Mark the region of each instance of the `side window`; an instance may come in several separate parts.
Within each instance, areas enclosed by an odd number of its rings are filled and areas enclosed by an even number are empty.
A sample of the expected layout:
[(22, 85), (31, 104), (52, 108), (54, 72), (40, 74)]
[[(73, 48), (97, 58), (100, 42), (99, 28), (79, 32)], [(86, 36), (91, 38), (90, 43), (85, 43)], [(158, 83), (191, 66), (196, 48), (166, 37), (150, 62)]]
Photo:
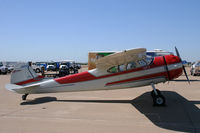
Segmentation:
[(118, 71), (118, 67), (117, 66), (113, 66), (115, 67), (110, 67), (112, 68), (108, 69), (108, 72), (113, 73), (117, 73)]
[(135, 62), (131, 62), (127, 64), (127, 70), (133, 69), (136, 68), (136, 63)]
[(120, 72), (136, 68), (146, 66), (150, 64), (153, 60), (152, 58), (149, 58), (145, 60), (140, 60), (136, 62), (131, 62), (127, 64), (123, 64), (118, 66), (111, 67), (111, 68), (107, 70), (107, 72), (114, 73)]
[(123, 64), (124, 65), (119, 65), (119, 71), (122, 72), (120, 71), (125, 71), (126, 70), (126, 66)]
[(139, 60), (138, 63), (140, 67), (145, 66), (148, 64), (143, 60)]
[(121, 72), (126, 70), (126, 65), (122, 64), (122, 65), (111, 67), (109, 70), (108, 68), (108, 72), (113, 73)]
[(149, 65), (153, 62), (153, 58), (148, 58), (147, 56), (146, 61), (148, 66)]

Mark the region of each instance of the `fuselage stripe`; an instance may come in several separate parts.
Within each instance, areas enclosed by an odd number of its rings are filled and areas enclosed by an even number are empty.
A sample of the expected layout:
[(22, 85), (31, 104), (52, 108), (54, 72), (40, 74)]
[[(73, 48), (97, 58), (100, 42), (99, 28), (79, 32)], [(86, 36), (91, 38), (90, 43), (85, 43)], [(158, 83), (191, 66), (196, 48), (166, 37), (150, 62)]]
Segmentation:
[[(166, 71), (164, 72), (156, 73), (152, 74), (139, 77), (137, 77), (126, 79), (113, 82), (110, 82), (106, 84), (106, 86), (118, 84), (124, 83), (131, 82), (139, 80), (142, 80), (152, 78), (164, 76), (162, 77), (165, 77), (167, 80), (168, 76), (168, 75)], [(175, 69), (170, 72), (175, 71), (182, 70), (182, 68), (177, 68), (179, 69)]]

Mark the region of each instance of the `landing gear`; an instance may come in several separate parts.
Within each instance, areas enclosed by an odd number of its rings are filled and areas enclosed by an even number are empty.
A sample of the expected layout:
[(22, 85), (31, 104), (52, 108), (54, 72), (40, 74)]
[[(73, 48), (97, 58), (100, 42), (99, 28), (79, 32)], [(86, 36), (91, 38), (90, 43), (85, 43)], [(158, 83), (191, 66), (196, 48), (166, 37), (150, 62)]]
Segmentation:
[(154, 106), (165, 106), (165, 98), (161, 93), (160, 91), (156, 89), (153, 83), (151, 84), (153, 89), (153, 91), (152, 89), (151, 95), (153, 99)]
[(23, 95), (22, 96), (22, 100), (26, 100), (26, 99), (28, 95), (29, 94), (25, 94)]
[[(156, 96), (155, 92), (154, 91), (153, 89), (151, 92), (151, 96), (152, 98)], [(160, 90), (156, 89), (156, 92), (159, 94), (157, 95), (161, 95), (161, 94)]]

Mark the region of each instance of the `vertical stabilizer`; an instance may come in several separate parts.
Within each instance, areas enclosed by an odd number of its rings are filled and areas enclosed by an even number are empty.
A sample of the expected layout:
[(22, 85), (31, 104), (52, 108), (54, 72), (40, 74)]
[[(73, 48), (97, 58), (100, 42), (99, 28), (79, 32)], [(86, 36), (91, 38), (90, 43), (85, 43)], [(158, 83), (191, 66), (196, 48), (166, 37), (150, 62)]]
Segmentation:
[(32, 80), (37, 77), (37, 75), (32, 68), (32, 67), (27, 64), (22, 64), (15, 66), (14, 70), (11, 75), (11, 84), (23, 85), (24, 84), (28, 83)]

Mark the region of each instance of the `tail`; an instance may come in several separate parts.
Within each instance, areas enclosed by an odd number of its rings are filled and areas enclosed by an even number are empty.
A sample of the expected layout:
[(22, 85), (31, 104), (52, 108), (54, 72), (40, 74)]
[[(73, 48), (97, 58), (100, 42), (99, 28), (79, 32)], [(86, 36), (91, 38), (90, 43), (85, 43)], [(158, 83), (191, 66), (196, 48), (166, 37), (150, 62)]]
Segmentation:
[(11, 84), (22, 85), (28, 84), (29, 83), (37, 81), (38, 76), (34, 71), (32, 67), (27, 64), (21, 64), (16, 66), (15, 66), (14, 70), (11, 75)]
[(27, 64), (21, 64), (16, 66), (15, 66), (14, 70), (11, 75), (11, 83), (6, 85), (5, 88), (9, 89), (8, 90), (16, 92), (22, 94), (27, 94), (33, 89), (39, 87), (39, 85), (33, 83), (39, 81), (40, 81), (44, 78), (42, 76), (38, 76), (34, 71), (32, 67)]

